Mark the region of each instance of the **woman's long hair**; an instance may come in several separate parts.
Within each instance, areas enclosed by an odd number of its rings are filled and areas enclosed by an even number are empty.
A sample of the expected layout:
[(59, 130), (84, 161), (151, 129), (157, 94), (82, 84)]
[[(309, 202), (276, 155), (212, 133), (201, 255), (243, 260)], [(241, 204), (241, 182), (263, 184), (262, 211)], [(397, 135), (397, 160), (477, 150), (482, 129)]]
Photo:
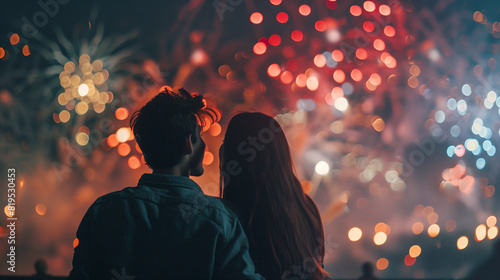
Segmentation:
[(251, 247), (256, 246), (262, 247), (270, 246), (276, 262), (279, 266), (281, 276), (298, 277), (302, 276), (293, 274), (292, 266), (302, 267), (310, 279), (323, 279), (326, 272), (322, 267), (324, 252), (324, 237), (323, 228), (318, 210), (312, 200), (305, 194), (299, 181), (296, 177), (289, 147), (283, 131), (278, 123), (272, 117), (259, 113), (242, 113), (233, 117), (228, 126), (221, 152), (221, 196), (225, 200), (232, 202), (240, 213), (240, 219), (247, 232)]

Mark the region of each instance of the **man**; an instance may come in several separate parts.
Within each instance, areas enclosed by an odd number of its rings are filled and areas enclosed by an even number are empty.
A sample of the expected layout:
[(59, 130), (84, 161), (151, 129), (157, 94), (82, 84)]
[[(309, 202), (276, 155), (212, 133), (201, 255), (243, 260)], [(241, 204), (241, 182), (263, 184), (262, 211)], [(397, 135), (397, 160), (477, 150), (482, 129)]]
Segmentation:
[(199, 124), (210, 118), (214, 119), (213, 111), (205, 107), (202, 96), (192, 95), (183, 89), (176, 92), (165, 89), (150, 101), (139, 111), (133, 114), (130, 123), (147, 165), (153, 170), (152, 174), (142, 174), (137, 187), (130, 187), (103, 196), (97, 199), (84, 216), (77, 232), (79, 243), (74, 252), (73, 268), (68, 279), (130, 279), (263, 279), (259, 274), (255, 274), (254, 267), (248, 251), (248, 242), (240, 224), (234, 213), (230, 210), (217, 198), (205, 196), (200, 187), (188, 176), (200, 176), (204, 172), (202, 163), (206, 146), (200, 134), (201, 128)]

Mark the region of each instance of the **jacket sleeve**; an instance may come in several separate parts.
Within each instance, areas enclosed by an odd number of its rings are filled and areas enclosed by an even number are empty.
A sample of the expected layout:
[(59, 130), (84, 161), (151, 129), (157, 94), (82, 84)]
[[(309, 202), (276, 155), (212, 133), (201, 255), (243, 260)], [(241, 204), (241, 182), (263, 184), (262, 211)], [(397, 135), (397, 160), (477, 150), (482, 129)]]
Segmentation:
[(235, 216), (230, 223), (229, 220), (217, 246), (214, 274), (214, 279), (227, 279), (260, 280), (264, 280), (264, 277), (256, 273), (254, 265), (249, 253), (249, 247), (247, 238), (239, 221)]

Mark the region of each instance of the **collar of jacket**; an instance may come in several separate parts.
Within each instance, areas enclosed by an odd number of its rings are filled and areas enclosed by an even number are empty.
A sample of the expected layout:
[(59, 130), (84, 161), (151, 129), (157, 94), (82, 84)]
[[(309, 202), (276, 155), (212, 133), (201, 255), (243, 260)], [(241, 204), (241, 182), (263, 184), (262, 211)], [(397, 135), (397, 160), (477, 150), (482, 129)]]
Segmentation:
[(203, 192), (199, 185), (188, 177), (172, 175), (162, 174), (156, 174), (145, 173), (141, 177), (137, 185), (145, 185), (151, 187), (167, 188), (174, 186), (192, 189), (198, 191)]

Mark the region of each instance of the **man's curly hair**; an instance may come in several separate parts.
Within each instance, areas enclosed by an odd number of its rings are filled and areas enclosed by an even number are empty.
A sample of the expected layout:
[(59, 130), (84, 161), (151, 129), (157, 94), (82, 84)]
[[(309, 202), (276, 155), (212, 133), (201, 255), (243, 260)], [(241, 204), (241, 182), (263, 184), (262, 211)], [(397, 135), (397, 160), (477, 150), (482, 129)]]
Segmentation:
[[(204, 126), (207, 121), (213, 122), (217, 121), (217, 115), (214, 110), (206, 106), (202, 95), (193, 95), (181, 88), (177, 91), (173, 91), (166, 88), (152, 99), (143, 107), (132, 115), (130, 125), (136, 140), (144, 156), (146, 163), (152, 170), (171, 167), (180, 162), (184, 152), (185, 141), (190, 134), (194, 135), (197, 125)], [(194, 142), (196, 137), (192, 137)]]

